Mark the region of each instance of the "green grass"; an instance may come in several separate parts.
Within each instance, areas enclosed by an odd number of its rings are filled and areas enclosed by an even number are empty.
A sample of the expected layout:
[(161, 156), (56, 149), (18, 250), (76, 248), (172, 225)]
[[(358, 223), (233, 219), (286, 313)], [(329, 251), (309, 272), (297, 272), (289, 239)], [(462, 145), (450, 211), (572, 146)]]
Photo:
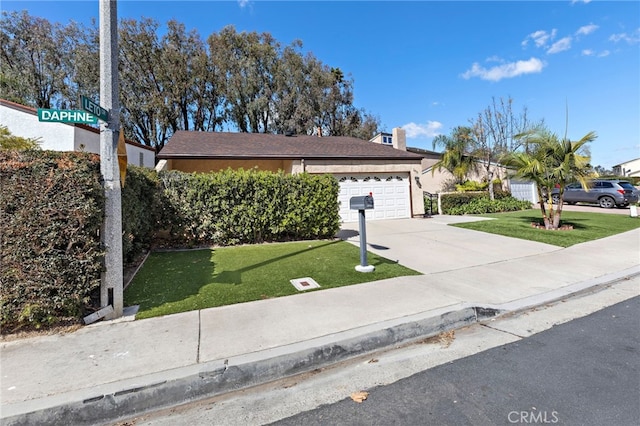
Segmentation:
[(522, 211), (504, 213), (486, 214), (479, 216), (492, 218), (496, 220), (456, 224), (457, 227), (545, 243), (562, 247), (566, 247), (628, 231), (640, 227), (640, 219), (624, 215), (600, 213), (562, 211), (561, 224), (569, 224), (573, 226), (573, 230), (560, 230), (556, 231), (532, 228), (531, 223), (535, 222), (542, 223), (542, 217), (539, 210), (526, 210)]
[(301, 242), (268, 244), (185, 251), (152, 253), (125, 291), (124, 300), (126, 305), (141, 305), (137, 318), (145, 318), (225, 305), (290, 295), (299, 293), (289, 280), (296, 278), (311, 277), (324, 289), (407, 275), (419, 275), (419, 273), (384, 258), (368, 253), (367, 262), (376, 267), (373, 273), (359, 273), (354, 268), (360, 260), (358, 247), (343, 241), (307, 241)]

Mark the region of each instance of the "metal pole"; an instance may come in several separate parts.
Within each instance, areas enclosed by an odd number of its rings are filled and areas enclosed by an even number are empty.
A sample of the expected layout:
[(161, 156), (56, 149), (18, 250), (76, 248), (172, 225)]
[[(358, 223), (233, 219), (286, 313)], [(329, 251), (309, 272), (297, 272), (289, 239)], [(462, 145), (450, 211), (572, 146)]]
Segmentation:
[(367, 253), (366, 248), (367, 244), (366, 239), (366, 229), (365, 214), (365, 210), (359, 210), (359, 222), (360, 244), (360, 265), (364, 267), (368, 266), (367, 259)]
[(118, 93), (119, 89), (118, 74), (117, 13), (117, 0), (99, 0), (100, 48), (100, 104), (109, 111), (109, 121), (100, 125), (100, 147), (101, 169), (106, 200), (104, 229), (102, 233), (102, 240), (106, 251), (105, 258), (105, 270), (103, 274), (101, 288), (101, 306), (113, 305), (114, 312), (107, 319), (122, 317), (123, 310), (123, 270), (122, 247), (122, 220), (120, 178), (117, 157), (117, 147), (120, 125)]
[(366, 232), (365, 209), (359, 209), (359, 222), (360, 244), (360, 264), (355, 267), (356, 271), (368, 273), (369, 272), (373, 272), (376, 268), (372, 265), (368, 265), (367, 258), (367, 249)]

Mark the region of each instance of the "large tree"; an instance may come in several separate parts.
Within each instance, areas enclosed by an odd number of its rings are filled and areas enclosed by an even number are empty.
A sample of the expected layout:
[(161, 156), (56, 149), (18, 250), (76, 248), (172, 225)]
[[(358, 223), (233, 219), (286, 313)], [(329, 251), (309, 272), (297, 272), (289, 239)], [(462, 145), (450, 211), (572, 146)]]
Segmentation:
[[(563, 196), (566, 186), (573, 182), (580, 182), (586, 187), (586, 180), (589, 175), (590, 168), (587, 144), (595, 140), (597, 136), (594, 132), (590, 132), (577, 141), (572, 141), (565, 137), (561, 138), (545, 129), (517, 135), (518, 139), (527, 140), (530, 150), (507, 153), (501, 157), (502, 163), (512, 168), (514, 175), (521, 178), (532, 181), (536, 184), (542, 218), (546, 229), (559, 229), (563, 206)], [(554, 189), (558, 189), (557, 206), (553, 208), (553, 199), (551, 195)]]
[[(283, 133), (289, 131), (311, 135), (319, 130), (325, 135), (349, 135), (367, 139), (377, 132), (380, 123), (376, 117), (353, 105), (353, 80), (346, 77), (341, 69), (327, 66), (310, 53), (301, 54), (302, 44), (299, 40), (284, 48), (270, 33), (238, 32), (231, 25), (209, 36), (205, 43), (196, 31), (187, 31), (184, 25), (174, 20), (168, 22), (164, 32), (156, 20), (143, 18), (139, 20), (126, 19), (119, 21), (119, 65), (121, 120), (127, 137), (160, 150), (176, 130), (216, 131), (236, 129), (241, 132)], [(81, 94), (99, 101), (99, 39), (96, 25), (86, 28), (73, 22), (63, 25), (31, 16), (26, 12), (3, 13), (0, 28), (1, 51), (0, 86), (4, 98), (35, 107), (76, 108)]]

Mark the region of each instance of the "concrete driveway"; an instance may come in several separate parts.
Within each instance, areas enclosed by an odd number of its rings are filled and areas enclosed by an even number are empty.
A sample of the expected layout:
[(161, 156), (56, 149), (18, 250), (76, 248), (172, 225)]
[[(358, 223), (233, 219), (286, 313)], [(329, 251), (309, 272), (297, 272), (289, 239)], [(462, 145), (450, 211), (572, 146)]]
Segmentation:
[[(367, 238), (367, 250), (420, 272), (428, 274), (455, 270), (557, 251), (560, 247), (546, 244), (454, 227), (447, 225), (455, 223), (490, 219), (476, 217), (436, 215), (431, 218), (398, 219), (369, 221), (366, 224)], [(345, 223), (338, 236), (359, 246), (358, 223)]]

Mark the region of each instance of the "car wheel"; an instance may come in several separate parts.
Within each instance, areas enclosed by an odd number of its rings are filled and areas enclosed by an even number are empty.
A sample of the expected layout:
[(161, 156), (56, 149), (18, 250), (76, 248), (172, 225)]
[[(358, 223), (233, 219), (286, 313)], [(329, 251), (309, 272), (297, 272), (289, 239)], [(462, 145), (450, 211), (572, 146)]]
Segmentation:
[(552, 203), (554, 204), (558, 204), (560, 200), (560, 198), (558, 194), (553, 194), (552, 197)]
[(615, 206), (615, 202), (613, 198), (608, 196), (605, 196), (599, 199), (599, 204), (601, 208), (612, 208)]
[(575, 202), (567, 202), (567, 204), (571, 205), (575, 205), (577, 203)]

